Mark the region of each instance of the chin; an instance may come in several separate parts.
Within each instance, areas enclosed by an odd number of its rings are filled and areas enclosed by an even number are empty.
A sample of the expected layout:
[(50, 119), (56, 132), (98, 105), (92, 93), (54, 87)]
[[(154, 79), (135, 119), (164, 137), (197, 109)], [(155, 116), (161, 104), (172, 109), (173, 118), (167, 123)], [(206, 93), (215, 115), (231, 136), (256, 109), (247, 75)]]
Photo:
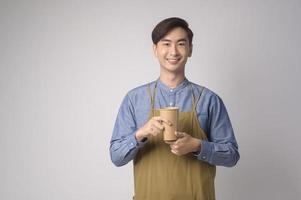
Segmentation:
[(184, 67), (178, 66), (165, 66), (162, 68), (166, 71), (173, 72), (181, 72), (182, 71)]

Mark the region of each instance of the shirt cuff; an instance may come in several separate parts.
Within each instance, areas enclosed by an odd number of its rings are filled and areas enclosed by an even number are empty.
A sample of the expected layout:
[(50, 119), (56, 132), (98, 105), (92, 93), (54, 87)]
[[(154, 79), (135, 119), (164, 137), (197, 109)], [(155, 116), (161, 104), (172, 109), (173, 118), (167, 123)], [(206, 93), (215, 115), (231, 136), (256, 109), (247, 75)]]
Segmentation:
[(141, 148), (146, 144), (148, 140), (147, 139), (147, 138), (142, 141), (137, 141), (134, 133), (133, 135), (131, 135), (129, 139), (130, 147), (133, 147), (137, 148), (135, 147)]
[(204, 161), (209, 162), (210, 158), (212, 153), (211, 146), (210, 142), (206, 141), (207, 140), (202, 140), (201, 143), (201, 149), (198, 155), (196, 155), (198, 160), (200, 160)]

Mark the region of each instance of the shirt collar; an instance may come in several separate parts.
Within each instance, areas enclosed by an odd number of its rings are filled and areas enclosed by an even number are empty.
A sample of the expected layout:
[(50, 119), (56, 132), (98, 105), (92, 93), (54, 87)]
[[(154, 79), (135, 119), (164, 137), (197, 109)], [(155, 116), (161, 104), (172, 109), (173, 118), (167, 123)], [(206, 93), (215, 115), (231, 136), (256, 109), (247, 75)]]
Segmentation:
[(157, 80), (157, 87), (167, 92), (176, 92), (186, 87), (189, 83), (188, 79), (185, 77), (183, 81), (177, 86), (175, 87), (177, 88), (171, 88), (167, 86), (163, 83), (161, 81), (159, 77)]

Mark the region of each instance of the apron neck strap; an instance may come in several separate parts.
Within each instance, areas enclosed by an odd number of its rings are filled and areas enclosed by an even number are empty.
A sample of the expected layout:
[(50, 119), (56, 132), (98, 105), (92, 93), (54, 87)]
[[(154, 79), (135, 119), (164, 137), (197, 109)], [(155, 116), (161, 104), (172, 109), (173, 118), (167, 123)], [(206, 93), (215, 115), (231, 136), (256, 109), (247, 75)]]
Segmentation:
[[(201, 88), (200, 93), (196, 96), (195, 96), (192, 86), (193, 85), (189, 82), (191, 92), (192, 96), (192, 111), (196, 111), (196, 108), (197, 104), (201, 97), (204, 89), (204, 87)], [(155, 109), (154, 108), (156, 92), (157, 82), (156, 80), (153, 91), (152, 93), (150, 84), (148, 84), (148, 92), (151, 102), (151, 110), (154, 117), (154, 111)]]
[(192, 97), (192, 111), (196, 111), (196, 107), (199, 100), (203, 92), (204, 88), (202, 87), (200, 92), (197, 97), (195, 95), (193, 91), (192, 85), (193, 84), (189, 83), (191, 91)]
[(151, 88), (149, 83), (148, 86), (148, 91), (151, 102), (151, 109), (153, 117), (154, 115), (154, 111), (155, 97), (156, 93), (157, 81), (156, 81), (154, 86), (153, 93), (151, 92)]

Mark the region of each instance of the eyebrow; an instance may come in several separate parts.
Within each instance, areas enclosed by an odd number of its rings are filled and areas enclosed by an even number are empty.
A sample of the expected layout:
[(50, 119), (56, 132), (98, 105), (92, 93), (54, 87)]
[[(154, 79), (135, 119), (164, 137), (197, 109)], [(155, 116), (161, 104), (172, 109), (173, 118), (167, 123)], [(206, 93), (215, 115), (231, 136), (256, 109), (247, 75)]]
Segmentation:
[[(188, 42), (186, 38), (182, 38), (176, 41), (179, 42), (183, 42), (181, 41)], [(172, 42), (172, 40), (166, 39), (165, 40), (164, 38), (160, 40), (163, 42)]]

